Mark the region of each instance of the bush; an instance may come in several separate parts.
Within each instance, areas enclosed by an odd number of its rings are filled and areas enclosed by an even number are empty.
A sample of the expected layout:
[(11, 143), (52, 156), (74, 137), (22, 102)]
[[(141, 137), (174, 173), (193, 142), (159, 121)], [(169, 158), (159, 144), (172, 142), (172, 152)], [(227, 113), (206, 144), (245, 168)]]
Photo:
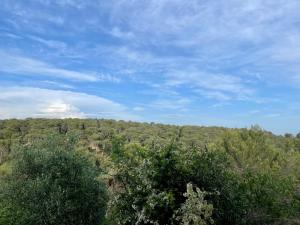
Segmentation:
[[(115, 198), (111, 201), (109, 213), (116, 224), (181, 224), (182, 221), (175, 219), (177, 213), (186, 201), (185, 193), (187, 184), (191, 183), (200, 188), (201, 191), (207, 191), (212, 193), (206, 197), (207, 204), (212, 205), (215, 209), (212, 214), (212, 219), (219, 224), (237, 224), (246, 214), (248, 205), (244, 202), (243, 193), (239, 191), (239, 179), (227, 169), (228, 163), (224, 154), (215, 152), (203, 152), (190, 150), (189, 152), (181, 151), (176, 145), (172, 144), (166, 147), (145, 150), (136, 146), (135, 155), (129, 154), (128, 158), (124, 158), (123, 163), (118, 162), (120, 166), (116, 180), (121, 186), (120, 191), (115, 194)], [(124, 149), (122, 154), (126, 157), (128, 149)], [(185, 213), (189, 220), (189, 212), (186, 212), (189, 208), (185, 208)]]
[(57, 137), (47, 137), (49, 139), (32, 143), (26, 147), (22, 147), (15, 153), (11, 173), (1, 180), (0, 193), (0, 224), (3, 225), (71, 225), (91, 225), (102, 224), (105, 213), (107, 197), (104, 184), (97, 179), (98, 170), (85, 158), (74, 151), (74, 143), (71, 138), (64, 140)]
[[(117, 153), (121, 158), (113, 157), (119, 166), (117, 175), (115, 179), (118, 187), (110, 204), (109, 214), (114, 224), (128, 225), (132, 224), (143, 225), (154, 224), (158, 225), (201, 224), (209, 224), (213, 221), (218, 225), (272, 224), (282, 220), (296, 218), (297, 210), (299, 210), (299, 202), (296, 198), (295, 187), (291, 178), (284, 178), (279, 174), (244, 170), (243, 175), (236, 171), (231, 165), (230, 157), (225, 151), (205, 148), (203, 150), (195, 149), (183, 150), (173, 143), (166, 147), (154, 148), (146, 148), (136, 145), (122, 146), (118, 141), (112, 154)], [(187, 184), (194, 185), (196, 192), (190, 187), (186, 193)]]

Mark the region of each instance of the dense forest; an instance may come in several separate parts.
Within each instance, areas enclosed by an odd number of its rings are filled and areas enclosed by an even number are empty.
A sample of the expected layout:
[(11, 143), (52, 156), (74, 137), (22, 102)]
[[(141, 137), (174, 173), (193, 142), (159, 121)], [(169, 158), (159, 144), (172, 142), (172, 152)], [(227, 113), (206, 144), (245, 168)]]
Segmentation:
[(153, 224), (160, 225), (204, 225), (208, 224), (227, 225), (270, 224), (300, 224), (300, 135), (275, 135), (256, 126), (246, 129), (234, 129), (219, 127), (181, 126), (96, 119), (23, 119), (0, 120), (0, 225), (46, 225), (50, 224), (71, 225), (113, 225), (117, 224), (128, 225), (134, 224), (143, 225)]

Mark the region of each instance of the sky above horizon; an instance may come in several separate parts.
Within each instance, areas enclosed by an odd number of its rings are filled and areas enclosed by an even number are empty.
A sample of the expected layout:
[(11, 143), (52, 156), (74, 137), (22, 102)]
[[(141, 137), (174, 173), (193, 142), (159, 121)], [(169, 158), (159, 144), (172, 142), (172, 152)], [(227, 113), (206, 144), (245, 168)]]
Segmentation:
[(300, 132), (300, 0), (294, 0), (158, 0), (29, 0), (25, 1), (9, 0), (0, 0), (0, 119), (35, 117), (58, 118), (76, 117), (81, 118), (105, 118), (174, 124), (212, 125), (231, 127), (247, 127), (257, 124), (263, 128), (278, 134)]

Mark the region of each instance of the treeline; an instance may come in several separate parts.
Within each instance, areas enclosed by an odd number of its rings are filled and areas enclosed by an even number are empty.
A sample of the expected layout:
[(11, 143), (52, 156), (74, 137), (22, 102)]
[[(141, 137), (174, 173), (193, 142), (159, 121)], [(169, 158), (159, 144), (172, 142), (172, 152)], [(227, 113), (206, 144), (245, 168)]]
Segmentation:
[(218, 127), (174, 126), (150, 123), (140, 123), (108, 120), (76, 119), (55, 120), (45, 119), (29, 119), (25, 120), (0, 120), (0, 225), (51, 224), (97, 225), (102, 224), (110, 225), (119, 224), (129, 225), (134, 224), (146, 225), (155, 224), (161, 225), (194, 224), (244, 225), (253, 224), (300, 224), (300, 138), (291, 135), (277, 136), (263, 130), (256, 126), (249, 129), (230, 129)]
[[(101, 145), (101, 148), (106, 148), (110, 143), (113, 137), (120, 136), (128, 143), (137, 142), (143, 146), (155, 143), (161, 145), (166, 145), (177, 133), (180, 128), (181, 133), (179, 141), (189, 147), (203, 147), (208, 144), (222, 140), (225, 133), (233, 134), (247, 129), (232, 129), (220, 127), (181, 126), (177, 126), (149, 123), (143, 123), (119, 121), (112, 120), (96, 119), (30, 119), (22, 120), (12, 119), (10, 120), (0, 120), (0, 163), (4, 161), (6, 156), (13, 145), (18, 143), (23, 144), (33, 139), (52, 134), (77, 134), (81, 146), (84, 147), (92, 143), (97, 145)], [(294, 136), (290, 134), (286, 134), (283, 136), (276, 136), (269, 132), (264, 131), (264, 136), (273, 147), (285, 151), (300, 151), (300, 135)], [(261, 129), (258, 127), (253, 127), (253, 129)]]

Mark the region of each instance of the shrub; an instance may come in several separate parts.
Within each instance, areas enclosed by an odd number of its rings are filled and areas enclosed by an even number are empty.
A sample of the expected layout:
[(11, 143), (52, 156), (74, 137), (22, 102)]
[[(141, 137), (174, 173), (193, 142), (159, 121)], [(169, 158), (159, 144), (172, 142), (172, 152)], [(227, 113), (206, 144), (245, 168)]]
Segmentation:
[[(145, 150), (137, 147), (134, 155), (130, 155), (121, 162), (118, 159), (119, 167), (119, 172), (116, 177), (116, 181), (121, 187), (110, 203), (110, 207), (109, 211), (110, 217), (114, 219), (115, 224), (181, 224), (182, 221), (176, 219), (176, 213), (181, 210), (184, 203), (189, 204), (186, 200), (185, 194), (187, 184), (191, 183), (200, 188), (201, 190), (213, 193), (207, 196), (207, 205), (213, 205), (215, 210), (212, 214), (212, 218), (219, 224), (238, 224), (237, 221), (241, 220), (246, 213), (247, 204), (244, 202), (243, 193), (238, 191), (239, 187), (238, 177), (231, 173), (226, 167), (228, 165), (225, 154), (214, 152), (201, 152), (197, 151), (183, 152), (173, 143), (166, 147)], [(184, 209), (185, 216), (184, 219), (190, 219), (191, 212), (186, 212), (191, 208), (186, 205)], [(126, 152), (122, 153), (126, 158)]]
[(106, 192), (104, 184), (97, 179), (98, 170), (85, 158), (74, 150), (74, 143), (70, 138), (66, 140), (56, 137), (49, 137), (48, 140), (44, 140), (32, 143), (25, 147), (19, 149), (14, 156), (11, 173), (1, 180), (0, 193), (0, 205), (2, 206), (0, 212), (0, 225), (58, 225), (92, 225), (101, 224), (104, 218), (107, 198)]

